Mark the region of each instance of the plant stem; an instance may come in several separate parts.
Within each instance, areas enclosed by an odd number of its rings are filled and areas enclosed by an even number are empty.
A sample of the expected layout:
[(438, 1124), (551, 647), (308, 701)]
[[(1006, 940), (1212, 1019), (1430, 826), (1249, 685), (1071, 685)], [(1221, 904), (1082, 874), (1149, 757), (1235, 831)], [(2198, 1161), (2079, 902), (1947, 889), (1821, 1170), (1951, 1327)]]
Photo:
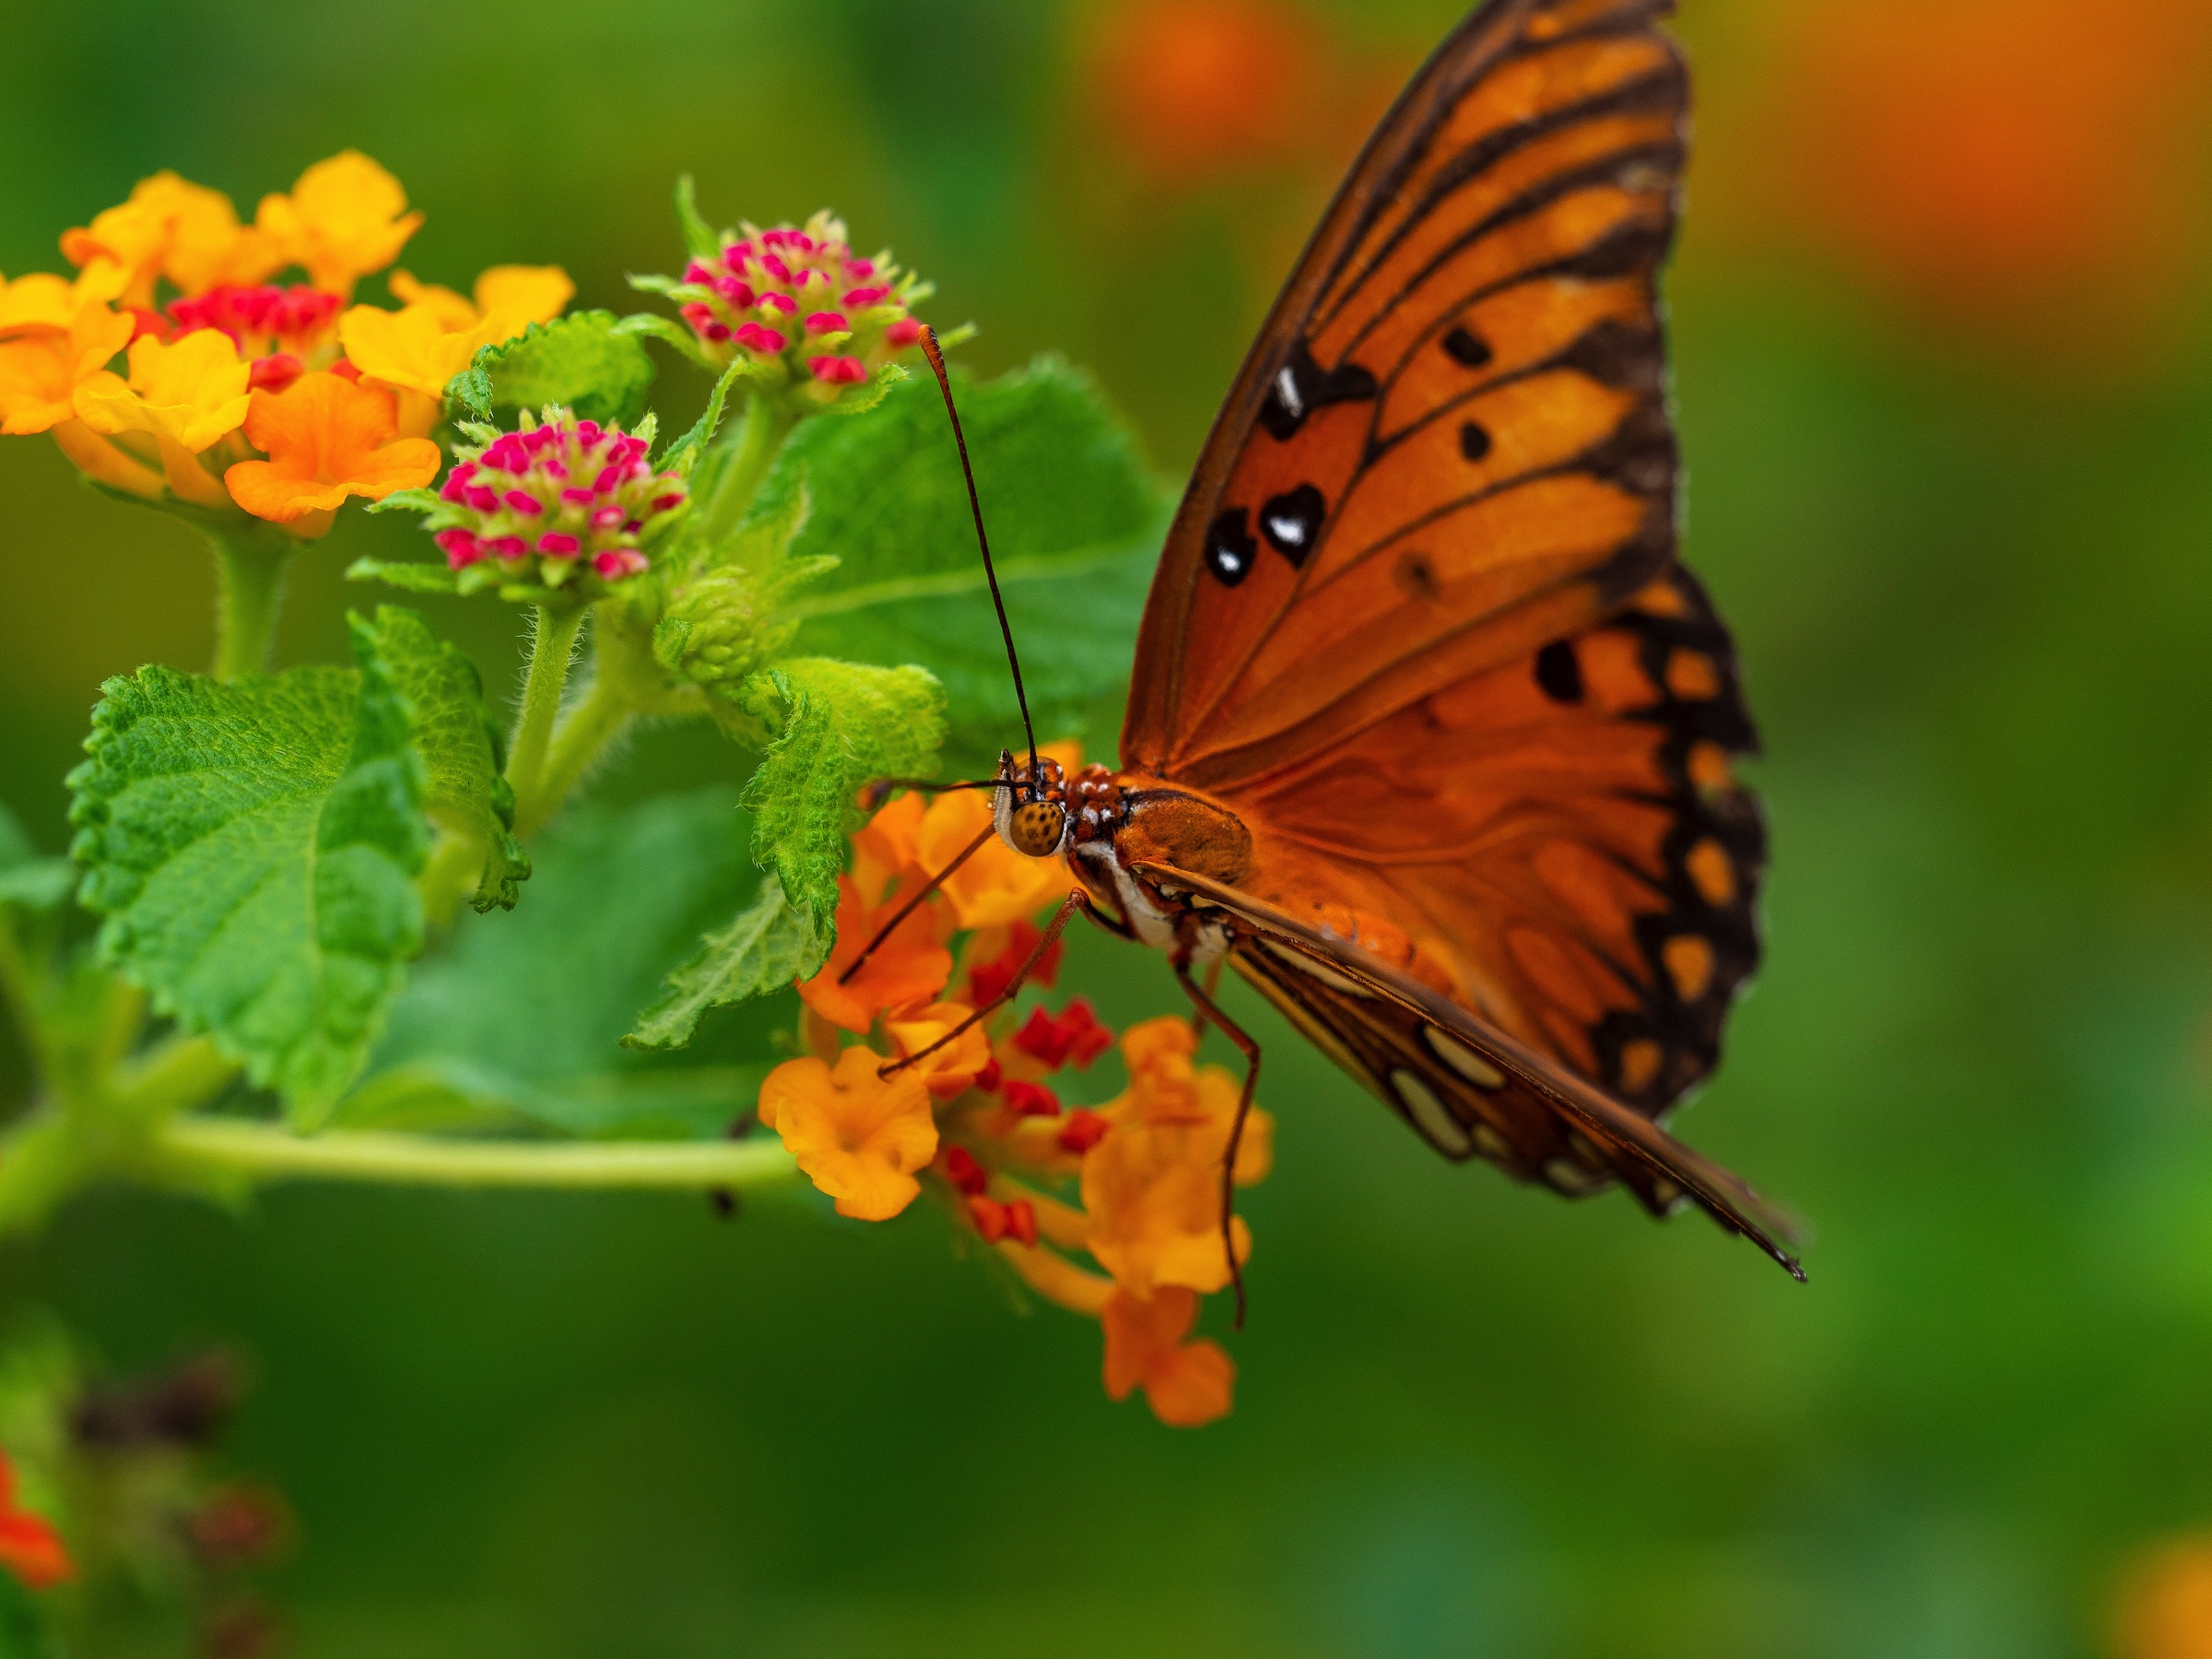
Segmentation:
[(705, 524), (710, 545), (724, 541), (741, 523), (766, 472), (798, 419), (781, 400), (748, 394), (744, 424), (734, 453), (716, 483)]
[(535, 632), (516, 728), (512, 743), (506, 776), (517, 797), (519, 820), (522, 802), (535, 800), (584, 610), (581, 604), (556, 607), (543, 605), (537, 608)]
[(297, 544), (284, 536), (214, 535), (218, 576), (218, 638), (214, 672), (217, 678), (225, 681), (265, 671), (269, 662), (284, 574)]
[[(599, 753), (633, 719), (636, 711), (601, 662), (590, 689), (561, 723), (544, 762), (535, 791), (525, 799), (518, 789), (514, 830), (518, 836), (528, 837), (550, 817)], [(601, 635), (599, 652), (604, 656), (605, 636)]]
[(302, 1179), (470, 1187), (705, 1190), (759, 1185), (789, 1178), (797, 1166), (775, 1140), (608, 1143), (458, 1141), (382, 1132), (335, 1131), (303, 1138), (276, 1124), (199, 1115), (174, 1117), (155, 1134), (152, 1148), (158, 1159), (186, 1174), (229, 1173), (260, 1182)]

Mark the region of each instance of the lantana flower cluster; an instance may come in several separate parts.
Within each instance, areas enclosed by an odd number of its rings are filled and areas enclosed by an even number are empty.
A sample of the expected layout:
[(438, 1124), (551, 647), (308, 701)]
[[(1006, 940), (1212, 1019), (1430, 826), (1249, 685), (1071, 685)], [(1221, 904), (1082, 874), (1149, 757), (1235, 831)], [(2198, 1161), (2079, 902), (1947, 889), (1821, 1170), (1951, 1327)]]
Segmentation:
[[(277, 524), (300, 539), (322, 535), (347, 498), (377, 499), (431, 481), (442, 460), (428, 435), (439, 419), (444, 386), (478, 349), (559, 314), (574, 289), (557, 267), (499, 266), (479, 278), (473, 301), (394, 270), (389, 283), (400, 309), (348, 304), (359, 279), (390, 266), (421, 221), (396, 180), (369, 158), (349, 150), (307, 169), (290, 193), (265, 196), (249, 225), (226, 195), (166, 171), (141, 181), (128, 199), (60, 239), (74, 276), (39, 271), (0, 282), (0, 434), (50, 433), (72, 461), (98, 483), (138, 497)], [(273, 281), (291, 270), (305, 281)]]
[[(1073, 881), (1062, 860), (1030, 860), (994, 839), (967, 860), (845, 981), (844, 976), (884, 926), (990, 824), (992, 806), (985, 792), (947, 792), (928, 804), (910, 793), (884, 806), (855, 836), (852, 873), (841, 878), (837, 944), (820, 972), (799, 987), (808, 1056), (780, 1065), (760, 1088), (759, 1114), (842, 1215), (888, 1220), (926, 1194), (1036, 1294), (1102, 1324), (1106, 1392), (1117, 1400), (1141, 1389), (1160, 1420), (1183, 1427), (1208, 1423), (1231, 1408), (1235, 1366), (1218, 1342), (1192, 1336), (1203, 1296), (1225, 1289), (1232, 1277), (1220, 1230), (1221, 1171), (1239, 1102), (1239, 1082), (1225, 1067), (1197, 1065), (1198, 1035), (1186, 1017), (1161, 1017), (1130, 1027), (1118, 1039), (1128, 1086), (1103, 1106), (1071, 1106), (1060, 1095), (1069, 1071), (1084, 1072), (1116, 1042), (1085, 1000), (1015, 1018), (1011, 1006), (888, 1077), (885, 1066), (930, 1048), (1002, 992), (1041, 941), (1037, 914), (1065, 898)], [(1271, 1161), (1272, 1121), (1256, 1108), (1245, 1126), (1233, 1175), (1240, 1186), (1264, 1179)], [(1057, 941), (1030, 980), (1050, 988), (1060, 965)], [(1240, 1218), (1231, 1231), (1240, 1265), (1250, 1254), (1251, 1232)], [(1072, 771), (1079, 759), (1067, 745), (1049, 751)]]
[(884, 361), (920, 340), (921, 325), (910, 312), (932, 290), (911, 273), (903, 275), (885, 252), (868, 259), (853, 255), (842, 221), (826, 211), (814, 215), (803, 229), (788, 225), (762, 229), (747, 222), (740, 233), (726, 234), (719, 253), (689, 260), (679, 280), (657, 283), (676, 301), (705, 359), (721, 368), (743, 357), (763, 376), (802, 386), (820, 401), (833, 401), (845, 388), (866, 383)]
[(684, 479), (674, 472), (656, 470), (649, 459), (650, 440), (556, 407), (547, 408), (542, 423), (524, 413), (519, 430), (497, 435), (472, 449), (465, 447), (439, 492), (439, 507), (425, 521), (452, 570), (462, 573), (461, 591), (503, 583), (530, 582), (557, 590), (612, 583), (648, 568), (640, 542), (665, 526), (688, 500)]

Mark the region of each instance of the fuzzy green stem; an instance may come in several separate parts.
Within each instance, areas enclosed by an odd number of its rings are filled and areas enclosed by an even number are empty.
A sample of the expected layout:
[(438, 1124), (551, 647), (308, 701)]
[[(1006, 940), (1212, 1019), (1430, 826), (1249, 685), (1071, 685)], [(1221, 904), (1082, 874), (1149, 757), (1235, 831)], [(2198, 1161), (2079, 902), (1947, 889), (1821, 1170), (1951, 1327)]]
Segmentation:
[(238, 1063), (223, 1055), (209, 1038), (173, 1036), (116, 1069), (113, 1080), (115, 1103), (124, 1114), (139, 1121), (151, 1121), (206, 1105), (227, 1088), (241, 1069)]
[(710, 546), (724, 540), (741, 524), (767, 471), (799, 418), (782, 400), (748, 394), (744, 424), (734, 453), (716, 483), (705, 524)]
[(540, 606), (536, 613), (536, 627), (516, 728), (511, 745), (507, 777), (519, 804), (535, 800), (562, 697), (573, 651), (585, 612), (581, 605), (559, 606)]
[(755, 1186), (788, 1179), (797, 1166), (778, 1142), (642, 1142), (611, 1143), (459, 1141), (383, 1132), (335, 1131), (303, 1138), (276, 1124), (190, 1114), (172, 1119), (155, 1133), (151, 1148), (156, 1158), (182, 1175), (240, 1175), (250, 1181), (317, 1180), (444, 1186), (552, 1189), (652, 1189), (700, 1191)]
[(298, 546), (287, 536), (250, 535), (214, 536), (218, 582), (217, 647), (214, 672), (217, 678), (226, 681), (265, 671), (269, 664), (286, 568)]
[(634, 706), (603, 666), (589, 689), (563, 720), (547, 753), (535, 787), (526, 799), (518, 789), (515, 828), (516, 835), (527, 838), (551, 816), (599, 754), (635, 717)]

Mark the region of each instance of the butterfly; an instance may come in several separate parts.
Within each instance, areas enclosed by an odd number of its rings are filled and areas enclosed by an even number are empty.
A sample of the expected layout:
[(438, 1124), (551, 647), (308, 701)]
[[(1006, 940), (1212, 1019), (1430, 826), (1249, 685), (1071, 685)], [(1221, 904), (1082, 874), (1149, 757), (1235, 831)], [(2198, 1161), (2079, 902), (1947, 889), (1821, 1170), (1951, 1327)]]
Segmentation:
[(1449, 1159), (1478, 1159), (1574, 1197), (1619, 1182), (1656, 1216), (1694, 1204), (1802, 1277), (1781, 1212), (1661, 1125), (1666, 1112), (1715, 1067), (1727, 1011), (1759, 959), (1755, 905), (1767, 851), (1759, 806), (1732, 768), (1756, 743), (1728, 631), (1677, 553), (1678, 464), (1655, 278), (1675, 230), (1689, 92), (1681, 53), (1657, 25), (1668, 0), (1488, 0), (1460, 24), (1385, 115), (1316, 229), (1227, 396), (1171, 525), (1140, 627), (1118, 770), (1006, 757), (996, 784), (995, 831), (1030, 856), (1065, 856), (1078, 883), (1051, 933), (1078, 909), (1115, 933), (1163, 949), (1197, 1009), (1245, 1053), (1250, 1104), (1260, 1048), (1215, 1002), (1211, 982), (1225, 962)]

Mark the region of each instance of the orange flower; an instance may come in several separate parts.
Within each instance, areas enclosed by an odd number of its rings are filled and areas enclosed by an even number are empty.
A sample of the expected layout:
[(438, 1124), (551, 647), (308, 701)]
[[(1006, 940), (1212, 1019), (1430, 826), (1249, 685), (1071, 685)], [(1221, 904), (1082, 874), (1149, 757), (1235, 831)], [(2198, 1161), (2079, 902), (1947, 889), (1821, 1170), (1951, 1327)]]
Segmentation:
[(305, 170), (289, 195), (274, 194), (264, 197), (255, 215), (258, 228), (285, 263), (304, 266), (316, 288), (348, 297), (358, 278), (389, 265), (423, 219), (420, 212), (407, 213), (405, 191), (389, 172), (359, 151), (347, 150)]
[(42, 1591), (75, 1576), (76, 1568), (56, 1531), (44, 1518), (18, 1505), (15, 1495), (15, 1471), (5, 1454), (0, 1454), (0, 1560), (29, 1590)]
[(130, 315), (114, 312), (102, 303), (81, 305), (65, 330), (42, 325), (26, 327), (0, 342), (0, 433), (15, 435), (41, 432), (74, 418), (76, 389), (107, 364), (129, 342), (135, 324)]
[(1290, 6), (1256, 0), (1148, 0), (1122, 9), (1100, 42), (1095, 73), (1108, 128), (1147, 171), (1171, 182), (1296, 157), (1307, 141), (1317, 106), (1328, 102), (1330, 61), (1311, 22)]
[[(980, 1023), (969, 1027), (959, 1037), (913, 1067), (935, 1100), (950, 1100), (966, 1091), (992, 1064), (992, 1050), (985, 1028)], [(885, 1027), (900, 1057), (914, 1053), (943, 1039), (971, 1016), (974, 1010), (959, 1003), (946, 1001), (888, 1021)]]
[(2206, 225), (2204, 76), (2212, 65), (2212, 16), (2199, 0), (1855, 0), (1848, 5), (1791, 8), (1764, 119), (1773, 130), (1732, 147), (1760, 169), (1761, 199), (1746, 206), (1768, 222), (1787, 221), (1947, 324), (2032, 329), (2040, 365), (2049, 351), (2099, 354), (2142, 324), (2147, 306), (2173, 298)]
[(283, 393), (254, 392), (245, 423), (246, 438), (270, 459), (238, 463), (227, 470), (224, 480), (233, 499), (249, 513), (276, 523), (300, 526), (293, 533), (312, 535), (327, 531), (330, 513), (350, 495), (377, 500), (398, 490), (428, 485), (442, 463), (439, 446), (426, 439), (397, 437), (394, 394), (354, 384), (332, 372), (304, 374)]
[[(1240, 1098), (1240, 1084), (1224, 1068), (1192, 1065), (1197, 1043), (1185, 1018), (1164, 1017), (1131, 1027), (1122, 1041), (1132, 1087), (1100, 1113), (1110, 1130), (1082, 1159), (1081, 1192), (1090, 1220), (1088, 1249), (1124, 1288), (1143, 1297), (1166, 1285), (1209, 1292), (1228, 1285), (1230, 1276), (1220, 1231), (1220, 1168)], [(1245, 1126), (1235, 1171), (1237, 1184), (1251, 1184), (1265, 1177), (1271, 1159), (1272, 1119), (1255, 1107)], [(1231, 1239), (1240, 1265), (1251, 1254), (1250, 1230), (1240, 1216), (1231, 1223)]]
[(512, 324), (504, 337), (523, 331), (529, 324), (547, 322), (559, 315), (575, 293), (574, 284), (560, 267), (510, 265), (489, 267), (477, 277), (472, 300), (440, 285), (423, 283), (404, 269), (394, 270), (388, 280), (391, 291), (406, 307), (429, 307), (448, 332), (466, 332), (490, 317), (503, 317)]
[(189, 296), (222, 284), (254, 284), (281, 266), (284, 258), (257, 230), (241, 225), (232, 203), (222, 193), (193, 183), (167, 171), (139, 181), (127, 202), (97, 215), (88, 227), (65, 231), (60, 243), (65, 255), (91, 277), (104, 266), (115, 273), (114, 293), (128, 306), (151, 308), (156, 277), (165, 275)]
[(797, 987), (802, 999), (815, 1013), (847, 1030), (866, 1033), (879, 1014), (902, 1011), (932, 999), (949, 981), (953, 960), (938, 936), (938, 913), (934, 900), (920, 907), (888, 937), (847, 984), (839, 980), (913, 888), (907, 886), (890, 895), (880, 907), (866, 904), (850, 877), (840, 877), (836, 945), (818, 974)]
[(834, 1070), (813, 1056), (786, 1062), (771, 1072), (761, 1087), (758, 1108), (760, 1123), (776, 1130), (783, 1144), (818, 1189), (835, 1199), (839, 1213), (865, 1220), (885, 1220), (900, 1213), (921, 1191), (913, 1172), (927, 1166), (937, 1151), (937, 1134), (926, 1086), (912, 1070), (880, 1078), (883, 1057), (861, 1045), (841, 1053)]
[(1198, 1427), (1225, 1416), (1231, 1409), (1235, 1364), (1218, 1344), (1209, 1339), (1185, 1341), (1197, 1317), (1197, 1298), (1190, 1289), (1163, 1288), (1147, 1300), (1117, 1288), (1100, 1313), (1105, 1335), (1104, 1386), (1109, 1396), (1118, 1402), (1140, 1386), (1159, 1420), (1175, 1427)]
[(66, 334), (88, 304), (105, 304), (116, 298), (120, 281), (112, 271), (91, 276), (82, 274), (74, 280), (49, 273), (33, 272), (10, 282), (0, 276), (0, 338), (41, 329)]
[(2200, 1535), (2170, 1540), (2138, 1561), (2121, 1600), (2115, 1650), (2120, 1659), (2212, 1659), (2212, 1536)]
[(854, 854), (853, 878), (863, 900), (870, 905), (879, 901), (887, 888), (919, 871), (916, 850), (916, 835), (927, 804), (921, 794), (909, 791), (890, 802), (873, 815), (866, 825), (853, 835)]

